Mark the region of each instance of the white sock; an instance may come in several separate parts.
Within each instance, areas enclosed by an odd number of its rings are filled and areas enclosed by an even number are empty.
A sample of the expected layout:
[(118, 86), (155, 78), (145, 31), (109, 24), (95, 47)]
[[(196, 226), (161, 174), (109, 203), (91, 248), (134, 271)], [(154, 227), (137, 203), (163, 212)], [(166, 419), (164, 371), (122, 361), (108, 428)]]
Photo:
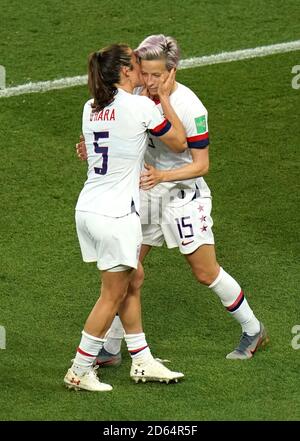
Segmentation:
[(209, 287), (216, 293), (227, 310), (242, 326), (242, 331), (250, 335), (254, 335), (260, 331), (260, 324), (249, 305), (240, 286), (234, 278), (233, 278), (221, 268), (219, 274), (214, 282)]
[(243, 301), (237, 310), (231, 313), (236, 320), (240, 323), (242, 327), (242, 331), (247, 333), (248, 335), (252, 336), (256, 334), (260, 331), (260, 323), (258, 320), (255, 316), (246, 299), (245, 297)]
[(121, 348), (121, 346), (124, 335), (125, 332), (121, 322), (120, 318), (117, 314), (113, 321), (109, 331), (107, 340), (104, 345), (104, 349), (108, 352), (114, 355), (120, 352)]
[(99, 338), (94, 336), (90, 335), (83, 330), (82, 332), (82, 336), (73, 364), (71, 368), (75, 374), (81, 376), (91, 369), (96, 357), (101, 349), (103, 345), (105, 340)]
[(127, 346), (129, 352), (133, 360), (139, 362), (144, 362), (151, 358), (153, 358), (151, 354), (150, 348), (149, 348), (145, 338), (145, 334), (144, 333), (141, 333), (137, 334), (125, 334), (124, 336)]

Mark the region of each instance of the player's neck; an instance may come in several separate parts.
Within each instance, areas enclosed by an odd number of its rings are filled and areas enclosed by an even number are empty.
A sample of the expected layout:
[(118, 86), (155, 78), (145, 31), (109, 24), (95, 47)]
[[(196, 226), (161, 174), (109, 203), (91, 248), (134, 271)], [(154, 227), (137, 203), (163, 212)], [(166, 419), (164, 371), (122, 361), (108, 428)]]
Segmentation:
[(135, 87), (135, 83), (134, 85), (133, 82), (130, 77), (122, 75), (121, 75), (119, 83), (116, 83), (115, 85), (116, 87), (121, 89), (128, 93), (132, 94)]

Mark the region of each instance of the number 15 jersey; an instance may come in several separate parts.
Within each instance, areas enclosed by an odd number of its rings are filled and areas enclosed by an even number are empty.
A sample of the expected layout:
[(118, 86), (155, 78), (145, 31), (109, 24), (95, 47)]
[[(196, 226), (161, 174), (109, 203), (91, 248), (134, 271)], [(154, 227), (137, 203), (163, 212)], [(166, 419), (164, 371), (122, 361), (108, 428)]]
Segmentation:
[(164, 134), (170, 129), (171, 125), (161, 114), (157, 107), (149, 98), (128, 93), (119, 88), (117, 93), (112, 103), (99, 112), (94, 112), (92, 108), (93, 100), (88, 100), (84, 107), (82, 122), (82, 131), (85, 138), (88, 157), (88, 166), (87, 179), (77, 201), (76, 210), (90, 212), (113, 217), (121, 217), (131, 212), (133, 203), (136, 210), (139, 211), (139, 179), (144, 155), (148, 142), (148, 128), (153, 136), (160, 136)]

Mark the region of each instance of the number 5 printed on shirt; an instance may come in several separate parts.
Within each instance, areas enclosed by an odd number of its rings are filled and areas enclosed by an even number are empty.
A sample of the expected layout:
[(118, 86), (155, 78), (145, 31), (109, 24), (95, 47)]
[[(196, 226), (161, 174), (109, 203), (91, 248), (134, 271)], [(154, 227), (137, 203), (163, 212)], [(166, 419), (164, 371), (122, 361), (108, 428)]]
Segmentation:
[(93, 144), (94, 144), (94, 149), (95, 153), (102, 154), (102, 166), (100, 167), (94, 167), (94, 170), (96, 174), (104, 175), (107, 173), (108, 159), (108, 147), (104, 147), (104, 146), (100, 147), (98, 144), (98, 140), (100, 139), (109, 138), (109, 132), (107, 131), (103, 131), (101, 132), (94, 132), (94, 138), (95, 140)]

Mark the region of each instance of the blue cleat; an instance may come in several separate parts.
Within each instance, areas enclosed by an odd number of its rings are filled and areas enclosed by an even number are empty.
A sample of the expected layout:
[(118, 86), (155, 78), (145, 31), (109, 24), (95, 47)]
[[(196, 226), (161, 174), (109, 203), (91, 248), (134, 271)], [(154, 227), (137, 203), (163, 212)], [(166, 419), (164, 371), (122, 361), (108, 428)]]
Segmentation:
[(121, 351), (116, 354), (112, 354), (107, 351), (106, 351), (103, 346), (101, 350), (96, 358), (95, 364), (101, 367), (107, 367), (114, 366), (116, 367), (120, 365), (122, 360)]
[(238, 359), (243, 360), (252, 358), (254, 354), (259, 347), (263, 347), (269, 342), (269, 338), (262, 322), (260, 322), (260, 330), (255, 336), (251, 336), (244, 332), (240, 340), (238, 347), (233, 351), (226, 356), (227, 359)]

